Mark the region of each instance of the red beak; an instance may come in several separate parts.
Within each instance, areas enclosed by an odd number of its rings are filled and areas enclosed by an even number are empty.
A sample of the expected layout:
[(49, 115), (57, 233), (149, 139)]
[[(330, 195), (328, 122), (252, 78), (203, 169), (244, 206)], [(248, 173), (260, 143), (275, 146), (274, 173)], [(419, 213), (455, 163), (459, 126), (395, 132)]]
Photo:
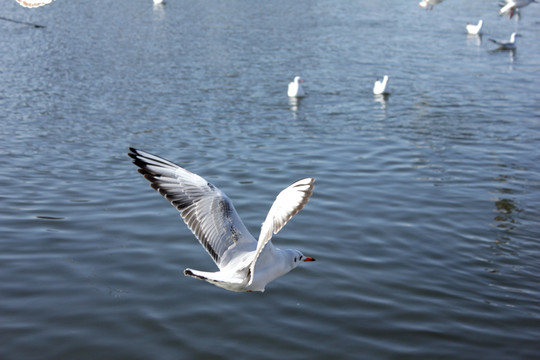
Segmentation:
[(311, 257), (305, 257), (303, 261), (306, 262), (315, 261), (315, 259)]

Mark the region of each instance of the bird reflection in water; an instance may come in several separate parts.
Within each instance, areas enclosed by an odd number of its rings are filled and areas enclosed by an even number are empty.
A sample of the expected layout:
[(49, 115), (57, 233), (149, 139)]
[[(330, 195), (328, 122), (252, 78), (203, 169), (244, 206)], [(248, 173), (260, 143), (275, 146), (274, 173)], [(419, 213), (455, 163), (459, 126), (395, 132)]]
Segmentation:
[(290, 109), (293, 113), (293, 117), (295, 120), (298, 116), (298, 113), (300, 105), (301, 102), (303, 98), (295, 97), (289, 97), (289, 107)]
[(389, 94), (377, 94), (379, 95), (374, 95), (374, 100), (380, 104), (380, 109), (386, 112), (388, 100), (389, 98)]

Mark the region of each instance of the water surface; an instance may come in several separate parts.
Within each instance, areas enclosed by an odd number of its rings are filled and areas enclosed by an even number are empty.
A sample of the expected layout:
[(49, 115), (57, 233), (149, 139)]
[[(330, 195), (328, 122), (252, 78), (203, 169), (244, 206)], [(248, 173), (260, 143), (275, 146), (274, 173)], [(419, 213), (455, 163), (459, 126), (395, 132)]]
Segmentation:
[[(42, 29), (2, 21), (0, 80), (0, 232), (0, 316), (1, 358), (227, 359), (231, 358), (454, 359), (535, 358), (540, 350), (539, 290), (540, 124), (540, 6), (533, 4), (523, 10), (521, 20), (498, 17), (496, 1), (451, 0), (425, 12), (413, 1), (219, 1), (171, 1), (163, 8), (144, 1), (59, 1), (38, 10), (23, 9), (13, 1), (4, 6), (2, 16), (47, 26)], [(233, 293), (181, 275), (184, 268), (216, 269), (172, 207), (138, 174), (126, 154), (131, 145), (165, 157), (205, 177), (228, 194), (255, 237), (276, 193), (296, 179), (310, 175), (318, 180), (311, 202), (275, 237), (276, 246), (295, 248), (318, 259), (269, 284), (265, 293)], [(522, 34), (516, 52), (494, 52), (488, 38), (505, 39), (515, 30)], [(295, 104), (286, 97), (287, 84), (296, 74), (304, 77), (307, 97)], [(388, 73), (391, 95), (385, 99), (371, 94), (374, 80)], [(485, 19), (484, 37), (466, 36), (465, 23)]]

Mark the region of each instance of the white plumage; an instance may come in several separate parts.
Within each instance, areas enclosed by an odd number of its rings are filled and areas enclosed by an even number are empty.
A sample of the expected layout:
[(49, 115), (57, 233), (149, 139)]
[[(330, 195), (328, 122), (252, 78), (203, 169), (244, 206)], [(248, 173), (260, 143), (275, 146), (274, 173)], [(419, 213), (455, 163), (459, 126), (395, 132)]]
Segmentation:
[(511, 18), (512, 17), (516, 9), (522, 8), (534, 2), (538, 2), (535, 0), (507, 0), (505, 5), (500, 9), (499, 14), (502, 15), (506, 13), (509, 13)]
[(385, 74), (382, 81), (381, 81), (378, 79), (375, 81), (373, 89), (373, 93), (376, 95), (379, 95), (388, 94), (387, 88), (388, 80), (388, 76), (386, 75)]
[(468, 33), (468, 34), (475, 35), (479, 35), (481, 32), (483, 24), (483, 20), (479, 20), (478, 24), (474, 25), (475, 24), (469, 24), (469, 22), (466, 26), (466, 29)]
[(129, 155), (147, 180), (151, 181), (151, 186), (158, 191), (177, 208), (186, 224), (210, 255), (219, 268), (218, 272), (207, 272), (185, 268), (184, 275), (200, 279), (231, 291), (263, 291), (268, 283), (287, 273), (304, 261), (315, 261), (310, 257), (306, 257), (298, 250), (280, 250), (271, 243), (272, 235), (278, 233), (289, 220), (304, 207), (312, 194), (314, 178), (305, 178), (297, 181), (282, 191), (276, 198), (262, 226), (258, 241), (252, 236), (242, 222), (229, 198), (219, 189), (201, 177), (171, 162), (146, 152), (131, 148)]
[(33, 8), (35, 7), (39, 7), (50, 3), (55, 0), (16, 0), (19, 4), (25, 7)]
[(423, 8), (431, 10), (433, 9), (434, 5), (441, 3), (444, 0), (422, 0), (418, 5)]
[(303, 88), (301, 84), (302, 82), (303, 84), (304, 80), (302, 80), (300, 76), (296, 76), (293, 81), (289, 83), (288, 88), (288, 96), (291, 97), (304, 97), (305, 95)]
[[(46, 5), (50, 3), (55, 0), (16, 0), (20, 5), (31, 8), (40, 7)], [(165, 4), (164, 0), (153, 0), (153, 3), (157, 5), (159, 4), (163, 5)]]

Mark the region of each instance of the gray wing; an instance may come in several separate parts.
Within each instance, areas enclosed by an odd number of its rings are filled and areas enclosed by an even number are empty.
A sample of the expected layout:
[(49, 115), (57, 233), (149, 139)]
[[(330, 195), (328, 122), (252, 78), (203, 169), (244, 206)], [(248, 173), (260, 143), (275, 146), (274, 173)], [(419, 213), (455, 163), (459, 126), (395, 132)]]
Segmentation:
[(152, 187), (165, 197), (173, 206), (177, 208), (186, 224), (213, 259), (220, 269), (226, 266), (232, 256), (224, 256), (227, 251), (233, 249), (238, 242), (256, 242), (242, 222), (229, 198), (219, 189), (201, 177), (173, 163), (152, 154), (132, 148), (129, 154), (135, 164), (139, 167), (138, 171), (150, 182)]

